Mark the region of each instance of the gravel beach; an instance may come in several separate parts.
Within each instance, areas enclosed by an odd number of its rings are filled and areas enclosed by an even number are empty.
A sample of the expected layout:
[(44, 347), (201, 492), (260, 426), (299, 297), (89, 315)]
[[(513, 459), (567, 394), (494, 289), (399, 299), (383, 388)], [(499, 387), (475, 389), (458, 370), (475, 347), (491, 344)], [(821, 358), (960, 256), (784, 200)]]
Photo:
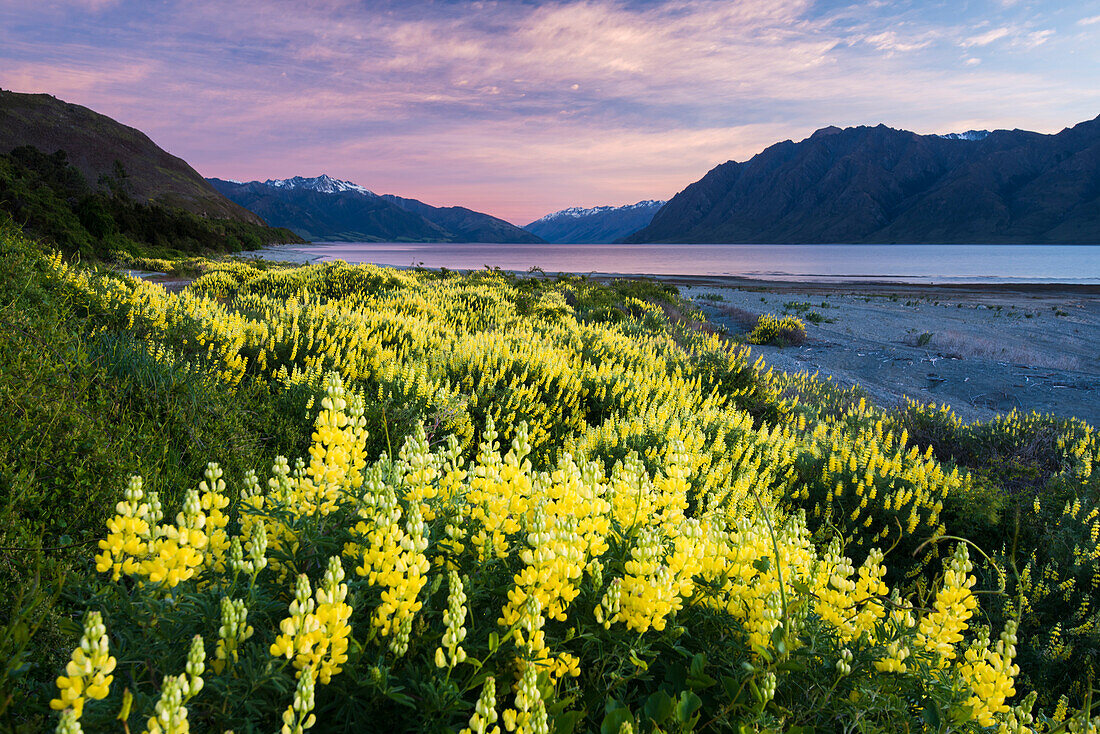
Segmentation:
[(1100, 288), (1088, 286), (1005, 285), (957, 286), (880, 284), (702, 283), (680, 282), (682, 294), (697, 301), (712, 321), (727, 327), (731, 335), (743, 334), (748, 315), (793, 313), (807, 323), (807, 341), (798, 347), (753, 346), (752, 351), (777, 370), (815, 372), (845, 386), (859, 384), (873, 402), (885, 407), (901, 404), (908, 398), (927, 403), (949, 404), (964, 421), (982, 420), (1013, 409), (1078, 417), (1094, 425), (1100, 424)]

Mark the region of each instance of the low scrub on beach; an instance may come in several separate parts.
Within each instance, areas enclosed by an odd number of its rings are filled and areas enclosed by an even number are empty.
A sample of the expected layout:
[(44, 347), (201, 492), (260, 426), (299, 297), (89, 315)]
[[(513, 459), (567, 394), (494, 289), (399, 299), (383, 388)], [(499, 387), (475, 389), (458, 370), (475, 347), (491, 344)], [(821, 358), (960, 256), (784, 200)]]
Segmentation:
[[(961, 424), (948, 409), (917, 405), (888, 413), (816, 377), (768, 372), (745, 348), (722, 339), (674, 288), (651, 281), (393, 269), (332, 263), (292, 269), (212, 262), (180, 293), (112, 272), (79, 267), (5, 230), (0, 255), (22, 291), (0, 314), (39, 320), (66, 352), (47, 358), (15, 328), (0, 345), (4, 389), (38, 391), (28, 406), (73, 391), (65, 407), (11, 411), (0, 500), (21, 531), (2, 545), (11, 600), (0, 618), (0, 719), (23, 731), (339, 731), (372, 729), (488, 732), (829, 731), (1097, 731), (1095, 677), (1100, 651), (1100, 438), (1083, 422), (1015, 414), (987, 423)], [(764, 330), (778, 331), (784, 321), (795, 317), (764, 316)]]
[(749, 343), (760, 345), (772, 345), (781, 347), (801, 345), (805, 340), (806, 336), (806, 328), (804, 323), (801, 319), (790, 315), (779, 317), (769, 314), (764, 314), (759, 317), (748, 337)]
[(1055, 354), (1041, 350), (1018, 345), (1007, 346), (990, 338), (946, 330), (933, 333), (925, 332), (918, 334), (912, 334), (905, 340), (908, 345), (932, 349), (944, 356), (965, 359), (979, 359), (1014, 364), (1062, 370), (1080, 370), (1080, 360), (1073, 355)]

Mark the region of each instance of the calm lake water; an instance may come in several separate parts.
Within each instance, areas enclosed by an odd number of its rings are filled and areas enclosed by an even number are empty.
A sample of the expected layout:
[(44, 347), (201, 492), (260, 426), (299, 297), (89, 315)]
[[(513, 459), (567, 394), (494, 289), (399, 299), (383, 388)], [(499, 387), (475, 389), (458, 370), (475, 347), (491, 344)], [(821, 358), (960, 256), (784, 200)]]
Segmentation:
[(282, 246), (278, 250), (300, 252), (326, 261), (340, 259), (354, 264), (363, 262), (402, 267), (418, 265), (429, 268), (480, 269), (487, 265), (520, 272), (536, 266), (551, 274), (559, 272), (611, 274), (734, 276), (771, 280), (819, 281), (824, 282), (870, 280), (919, 283), (939, 282), (1026, 283), (1058, 282), (1063, 283), (1100, 284), (1100, 246), (952, 245), (577, 245), (354, 243), (318, 243), (302, 246)]

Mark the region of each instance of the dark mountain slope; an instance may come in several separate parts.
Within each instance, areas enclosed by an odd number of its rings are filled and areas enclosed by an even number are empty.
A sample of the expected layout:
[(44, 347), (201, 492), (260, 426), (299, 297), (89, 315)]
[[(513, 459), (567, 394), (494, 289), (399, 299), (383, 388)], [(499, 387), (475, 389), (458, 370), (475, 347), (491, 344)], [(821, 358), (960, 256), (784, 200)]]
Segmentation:
[(256, 181), (243, 183), (209, 179), (216, 189), (237, 203), (261, 216), (273, 225), (285, 227), (309, 240), (350, 241), (442, 241), (450, 238), (443, 228), (380, 197), (352, 191), (326, 192), (307, 188), (279, 187)]
[(611, 243), (636, 232), (649, 224), (665, 201), (647, 200), (631, 205), (615, 207), (605, 206), (590, 208), (570, 208), (549, 214), (525, 226), (526, 230), (552, 243)]
[(128, 193), (138, 202), (149, 202), (181, 209), (204, 217), (232, 219), (262, 225), (260, 218), (222, 196), (184, 161), (161, 149), (143, 133), (84, 107), (67, 103), (47, 94), (24, 94), (0, 90), (0, 155), (22, 146), (32, 146), (47, 154), (64, 149), (68, 161), (95, 187), (103, 176), (116, 174), (116, 160), (120, 163), (127, 176)]
[(542, 242), (537, 237), (500, 219), (461, 207), (434, 207), (417, 200), (388, 195), (380, 196), (359, 185), (322, 175), (314, 178), (300, 177), (243, 183), (210, 178), (216, 189), (234, 201), (279, 226), (287, 227), (307, 239), (337, 241), (499, 242), (506, 243), (529, 243)]
[(453, 242), (507, 243), (539, 243), (544, 241), (539, 237), (496, 217), (458, 206), (446, 207), (434, 207), (418, 200), (383, 194), (382, 198), (395, 204), (405, 210), (419, 215), (450, 233)]
[(800, 143), (785, 142), (773, 145), (748, 161), (723, 163), (669, 201), (649, 226), (625, 240), (629, 242), (860, 243), (1100, 243), (1100, 117), (1052, 136), (1020, 131), (998, 131), (976, 140), (924, 136), (885, 127), (824, 128)]

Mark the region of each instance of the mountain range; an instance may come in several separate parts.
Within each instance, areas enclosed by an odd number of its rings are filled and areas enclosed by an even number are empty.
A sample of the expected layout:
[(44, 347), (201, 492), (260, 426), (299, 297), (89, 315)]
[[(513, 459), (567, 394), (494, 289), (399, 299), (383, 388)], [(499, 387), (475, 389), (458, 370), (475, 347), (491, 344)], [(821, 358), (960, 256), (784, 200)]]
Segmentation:
[(48, 154), (64, 149), (68, 162), (94, 187), (105, 177), (113, 177), (120, 166), (127, 180), (128, 192), (135, 200), (184, 210), (204, 217), (235, 220), (257, 225), (264, 225), (260, 217), (223, 197), (186, 162), (160, 148), (142, 132), (82, 106), (68, 103), (46, 94), (26, 94), (0, 90), (0, 154), (6, 154), (19, 147), (30, 146)]
[[(140, 131), (91, 110), (44, 94), (23, 94), (0, 90), (0, 156), (12, 156), (5, 191), (20, 211), (33, 209), (35, 171), (62, 171), (70, 164), (91, 187), (83, 196), (110, 196), (123, 189), (129, 202), (197, 215), (200, 220), (235, 222), (254, 227), (282, 226), (313, 240), (533, 243), (672, 242), (756, 243), (1089, 243), (1100, 243), (1100, 117), (1049, 135), (1020, 130), (977, 130), (939, 135), (923, 135), (887, 127), (824, 127), (800, 142), (782, 141), (743, 162), (723, 162), (667, 202), (647, 201), (624, 207), (569, 208), (543, 217), (521, 229), (501, 219), (462, 207), (436, 207), (414, 199), (378, 194), (360, 185), (323, 176), (244, 182), (202, 178), (188, 163), (162, 149)], [(247, 234), (216, 225), (205, 237), (233, 242), (282, 236), (258, 230)], [(28, 149), (50, 156), (64, 150), (64, 159), (37, 159)], [(146, 242), (155, 233), (151, 230), (136, 238)]]
[(641, 229), (650, 223), (654, 215), (665, 202), (656, 200), (646, 200), (631, 205), (615, 207), (611, 206), (601, 206), (590, 208), (573, 207), (554, 212), (524, 226), (523, 228), (550, 243), (575, 243), (579, 244), (612, 243)]
[(389, 195), (379, 195), (357, 184), (323, 175), (311, 178), (299, 177), (261, 181), (241, 182), (212, 178), (208, 180), (218, 191), (233, 201), (264, 218), (270, 225), (286, 227), (304, 238), (317, 241), (392, 241), (518, 243), (541, 243), (542, 239), (501, 219), (462, 207), (434, 207), (418, 200)]
[(632, 243), (1066, 243), (1100, 243), (1100, 117), (1050, 135), (1018, 130), (974, 131), (953, 135), (923, 135), (887, 127), (823, 128), (799, 143), (786, 141), (772, 145), (746, 162), (724, 162), (679, 193), (657, 212), (650, 224), (623, 240)]

